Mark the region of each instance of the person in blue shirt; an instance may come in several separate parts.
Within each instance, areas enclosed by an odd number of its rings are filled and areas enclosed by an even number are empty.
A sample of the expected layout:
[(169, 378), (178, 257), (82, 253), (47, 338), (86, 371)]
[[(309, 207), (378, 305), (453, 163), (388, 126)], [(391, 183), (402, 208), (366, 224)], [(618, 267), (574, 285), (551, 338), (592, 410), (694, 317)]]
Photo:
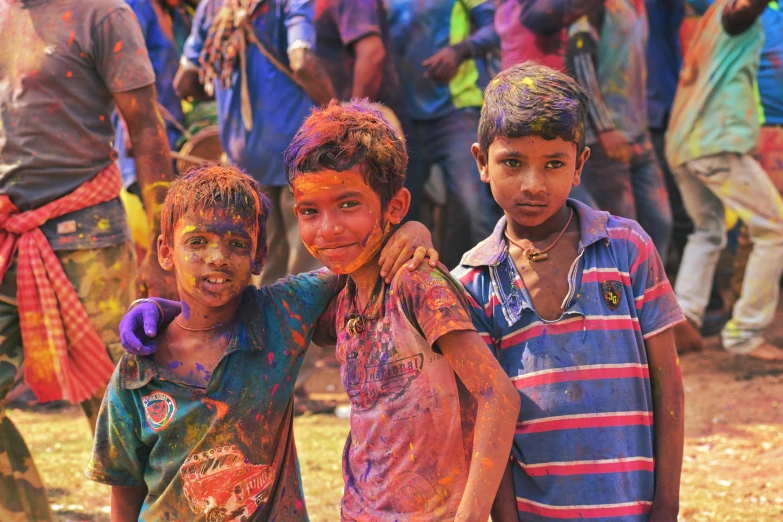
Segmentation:
[[(237, 1), (203, 0), (197, 8), (191, 33), (186, 43), (175, 84), (179, 96), (205, 100), (212, 91), (216, 99), (221, 143), (229, 159), (248, 173), (263, 186), (273, 205), (268, 224), (270, 251), (260, 284), (268, 284), (290, 273), (295, 274), (314, 269), (320, 266), (302, 245), (293, 211), (293, 198), (287, 188), (282, 162), (283, 152), (314, 104), (324, 104), (334, 97), (334, 88), (315, 54), (315, 0), (241, 0)], [(261, 43), (269, 55), (263, 54), (256, 42)], [(243, 10), (247, 17), (237, 17)]]
[[(190, 29), (190, 19), (180, 0), (126, 0), (139, 22), (156, 78), (155, 85), (159, 105), (168, 113), (164, 119), (170, 149), (175, 150), (182, 134), (175, 122), (182, 124), (184, 119), (181, 102), (174, 89), (174, 80), (183, 46)], [(129, 139), (126, 127), (119, 114), (115, 113), (113, 117), (116, 129), (116, 134), (114, 147), (118, 154), (118, 162), (123, 178), (123, 183), (126, 188), (132, 187), (136, 181), (136, 172), (132, 149), (128, 149)]]
[(413, 130), (409, 140), (410, 166), (406, 184), (412, 195), (411, 208), (408, 219), (416, 219), (423, 186), (433, 165), (439, 165), (445, 173), (449, 196), (465, 219), (450, 214), (446, 224), (446, 237), (442, 253), (443, 262), (450, 267), (455, 266), (463, 253), (489, 234), (497, 217), (496, 206), (487, 189), (481, 182), (469, 149), (475, 140), (482, 101), (481, 92), (489, 77), (484, 58), (489, 52), (499, 48), (499, 40), (494, 28), (494, 2), (489, 0), (389, 0), (386, 4), (395, 59)]

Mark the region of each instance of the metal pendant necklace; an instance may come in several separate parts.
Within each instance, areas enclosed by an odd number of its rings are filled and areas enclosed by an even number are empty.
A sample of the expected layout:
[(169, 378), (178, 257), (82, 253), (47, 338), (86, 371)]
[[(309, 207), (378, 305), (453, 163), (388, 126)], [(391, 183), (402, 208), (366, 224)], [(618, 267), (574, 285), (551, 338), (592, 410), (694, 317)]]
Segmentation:
[(549, 246), (542, 250), (540, 250), (534, 247), (527, 248), (520, 245), (510, 237), (507, 230), (504, 233), (509, 242), (511, 243), (522, 251), (522, 256), (533, 262), (545, 261), (548, 257), (548, 252), (555, 246), (565, 233), (573, 218), (574, 214), (574, 209), (569, 209), (571, 210), (569, 218), (563, 229), (561, 230), (559, 234)]
[[(369, 307), (376, 300), (379, 293), (384, 288), (384, 283), (383, 279), (379, 277), (375, 285), (361, 314), (354, 312), (347, 315), (346, 330), (350, 336), (356, 336), (361, 334), (365, 329), (366, 314)], [(356, 296), (355, 296), (352, 304), (355, 304), (356, 300)]]
[(188, 331), (192, 331), (196, 332), (213, 330), (225, 325), (229, 324), (237, 319), (238, 315), (237, 315), (227, 321), (223, 322), (207, 327), (203, 328), (193, 328), (182, 325), (179, 320), (175, 319), (175, 323), (182, 329)]

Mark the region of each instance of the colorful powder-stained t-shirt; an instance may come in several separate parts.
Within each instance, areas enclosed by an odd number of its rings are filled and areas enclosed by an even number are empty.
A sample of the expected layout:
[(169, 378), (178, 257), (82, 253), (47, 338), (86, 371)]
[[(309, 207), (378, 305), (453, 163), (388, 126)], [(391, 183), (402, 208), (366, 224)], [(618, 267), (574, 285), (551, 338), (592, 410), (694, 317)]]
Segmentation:
[(113, 486), (149, 488), (139, 520), (308, 521), (293, 436), (292, 393), (305, 348), (309, 343), (314, 325), (337, 293), (336, 277), (324, 271), (290, 277), (260, 290), (248, 286), (240, 308), (241, 318), (205, 389), (189, 384), (153, 362), (152, 358), (125, 355), (112, 378), (99, 415), (92, 458), (86, 473), (89, 478)]
[(568, 200), (579, 216), (581, 237), (577, 260), (569, 276), (569, 287), (564, 314), (554, 322), (540, 319), (504, 241), (505, 218), (501, 219), (492, 235), (466, 255), (454, 273), (464, 285), (469, 298), (475, 326), (521, 394), (521, 406), (512, 451), (513, 479), (520, 520), (531, 521), (589, 519), (635, 522), (647, 521), (654, 495), (653, 405), (645, 341), (684, 319), (651, 239), (636, 222), (593, 210), (577, 201)]
[[(458, 109), (469, 107), (482, 107), (482, 90), (489, 78), (484, 57), (489, 52), (499, 47), (499, 41), (493, 26), (494, 4), (493, 0), (387, 0), (386, 5), (392, 37), (394, 54), (409, 114), (413, 120), (430, 120), (445, 116)], [(471, 58), (461, 64), (455, 77), (446, 85), (425, 77), (423, 62), (444, 48), (464, 41), (468, 42)]]
[(729, 35), (722, 26), (723, 9), (731, 0), (720, 0), (711, 6), (701, 18), (694, 33), (694, 37), (684, 59), (666, 140), (666, 156), (671, 167), (678, 167), (689, 161), (725, 152), (744, 154), (751, 152), (758, 143), (759, 125), (757, 98), (754, 83), (757, 76), (761, 51), (764, 41), (764, 32), (759, 20), (741, 34)]
[[(32, 0), (0, 3), (0, 117), (0, 194), (7, 195), (21, 211), (38, 208), (71, 192), (93, 178), (111, 164), (117, 156), (112, 147), (115, 131), (111, 119), (114, 108), (114, 94), (153, 85), (155, 77), (135, 15), (122, 0), (62, 0), (55, 2)], [(55, 250), (95, 249), (124, 243), (130, 236), (121, 203), (116, 199), (106, 203), (54, 219), (44, 224), (41, 229)]]
[[(761, 53), (759, 68), (757, 77), (759, 94), (763, 112), (765, 125), (783, 125), (783, 37), (783, 12), (780, 1), (770, 1), (760, 18), (765, 38)], [(688, 4), (699, 13), (705, 12), (713, 2), (709, 0), (688, 0)]]
[(435, 521), (453, 520), (467, 480), (475, 420), (475, 403), (435, 344), (440, 337), (452, 331), (474, 330), (460, 286), (444, 270), (423, 266), (413, 272), (401, 270), (388, 288), (370, 303), (363, 331), (352, 337), (347, 328), (347, 322), (354, 311), (355, 288), (350, 280), (338, 299), (336, 324), (338, 344), (337, 353), (343, 384), (352, 404), (351, 429), (343, 454), (344, 495), (342, 502), (342, 519), (346, 521), (388, 522), (400, 520)]
[[(248, 44), (247, 75), (253, 125), (250, 131), (245, 128), (241, 114), (241, 85), (238, 60), (233, 74), (231, 87), (225, 88), (216, 79), (215, 90), (221, 143), (229, 159), (265, 186), (287, 186), (283, 165), (283, 153), (309, 113), (313, 103), (303, 90), (278, 69), (252, 44)], [(281, 63), (288, 65), (288, 47), (298, 42), (309, 48), (315, 48), (316, 40), (314, 24), (315, 0), (269, 0), (261, 5), (252, 23), (256, 36)], [(210, 26), (224, 5), (225, 0), (201, 0), (194, 16), (192, 31), (182, 55), (193, 64), (197, 64)]]

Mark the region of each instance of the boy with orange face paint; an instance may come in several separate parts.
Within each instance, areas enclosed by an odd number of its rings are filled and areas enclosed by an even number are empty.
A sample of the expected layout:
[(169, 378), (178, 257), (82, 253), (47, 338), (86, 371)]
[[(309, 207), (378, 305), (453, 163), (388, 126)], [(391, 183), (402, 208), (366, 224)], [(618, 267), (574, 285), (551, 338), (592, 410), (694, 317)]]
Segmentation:
[(338, 295), (334, 325), (342, 380), (352, 404), (351, 431), (343, 452), (344, 495), (341, 507), (343, 521), (442, 520), (486, 521), (510, 451), (520, 397), (474, 328), (460, 286), (443, 267), (420, 266), (416, 271), (401, 270), (387, 285), (377, 263), (381, 248), (408, 211), (410, 193), (403, 187), (407, 154), (401, 138), (381, 116), (377, 105), (356, 101), (317, 110), (306, 120), (286, 152), (285, 167), (294, 195), (302, 239), (309, 251), (333, 272), (349, 275), (345, 289)]

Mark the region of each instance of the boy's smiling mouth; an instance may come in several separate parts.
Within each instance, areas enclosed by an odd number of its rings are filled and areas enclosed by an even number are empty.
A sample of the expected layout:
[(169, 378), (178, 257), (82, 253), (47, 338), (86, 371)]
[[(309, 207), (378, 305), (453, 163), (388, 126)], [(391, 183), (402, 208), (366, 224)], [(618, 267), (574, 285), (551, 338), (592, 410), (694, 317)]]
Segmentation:
[(202, 280), (210, 284), (215, 285), (222, 285), (231, 282), (231, 279), (227, 277), (227, 274), (223, 273), (210, 273), (202, 277)]

